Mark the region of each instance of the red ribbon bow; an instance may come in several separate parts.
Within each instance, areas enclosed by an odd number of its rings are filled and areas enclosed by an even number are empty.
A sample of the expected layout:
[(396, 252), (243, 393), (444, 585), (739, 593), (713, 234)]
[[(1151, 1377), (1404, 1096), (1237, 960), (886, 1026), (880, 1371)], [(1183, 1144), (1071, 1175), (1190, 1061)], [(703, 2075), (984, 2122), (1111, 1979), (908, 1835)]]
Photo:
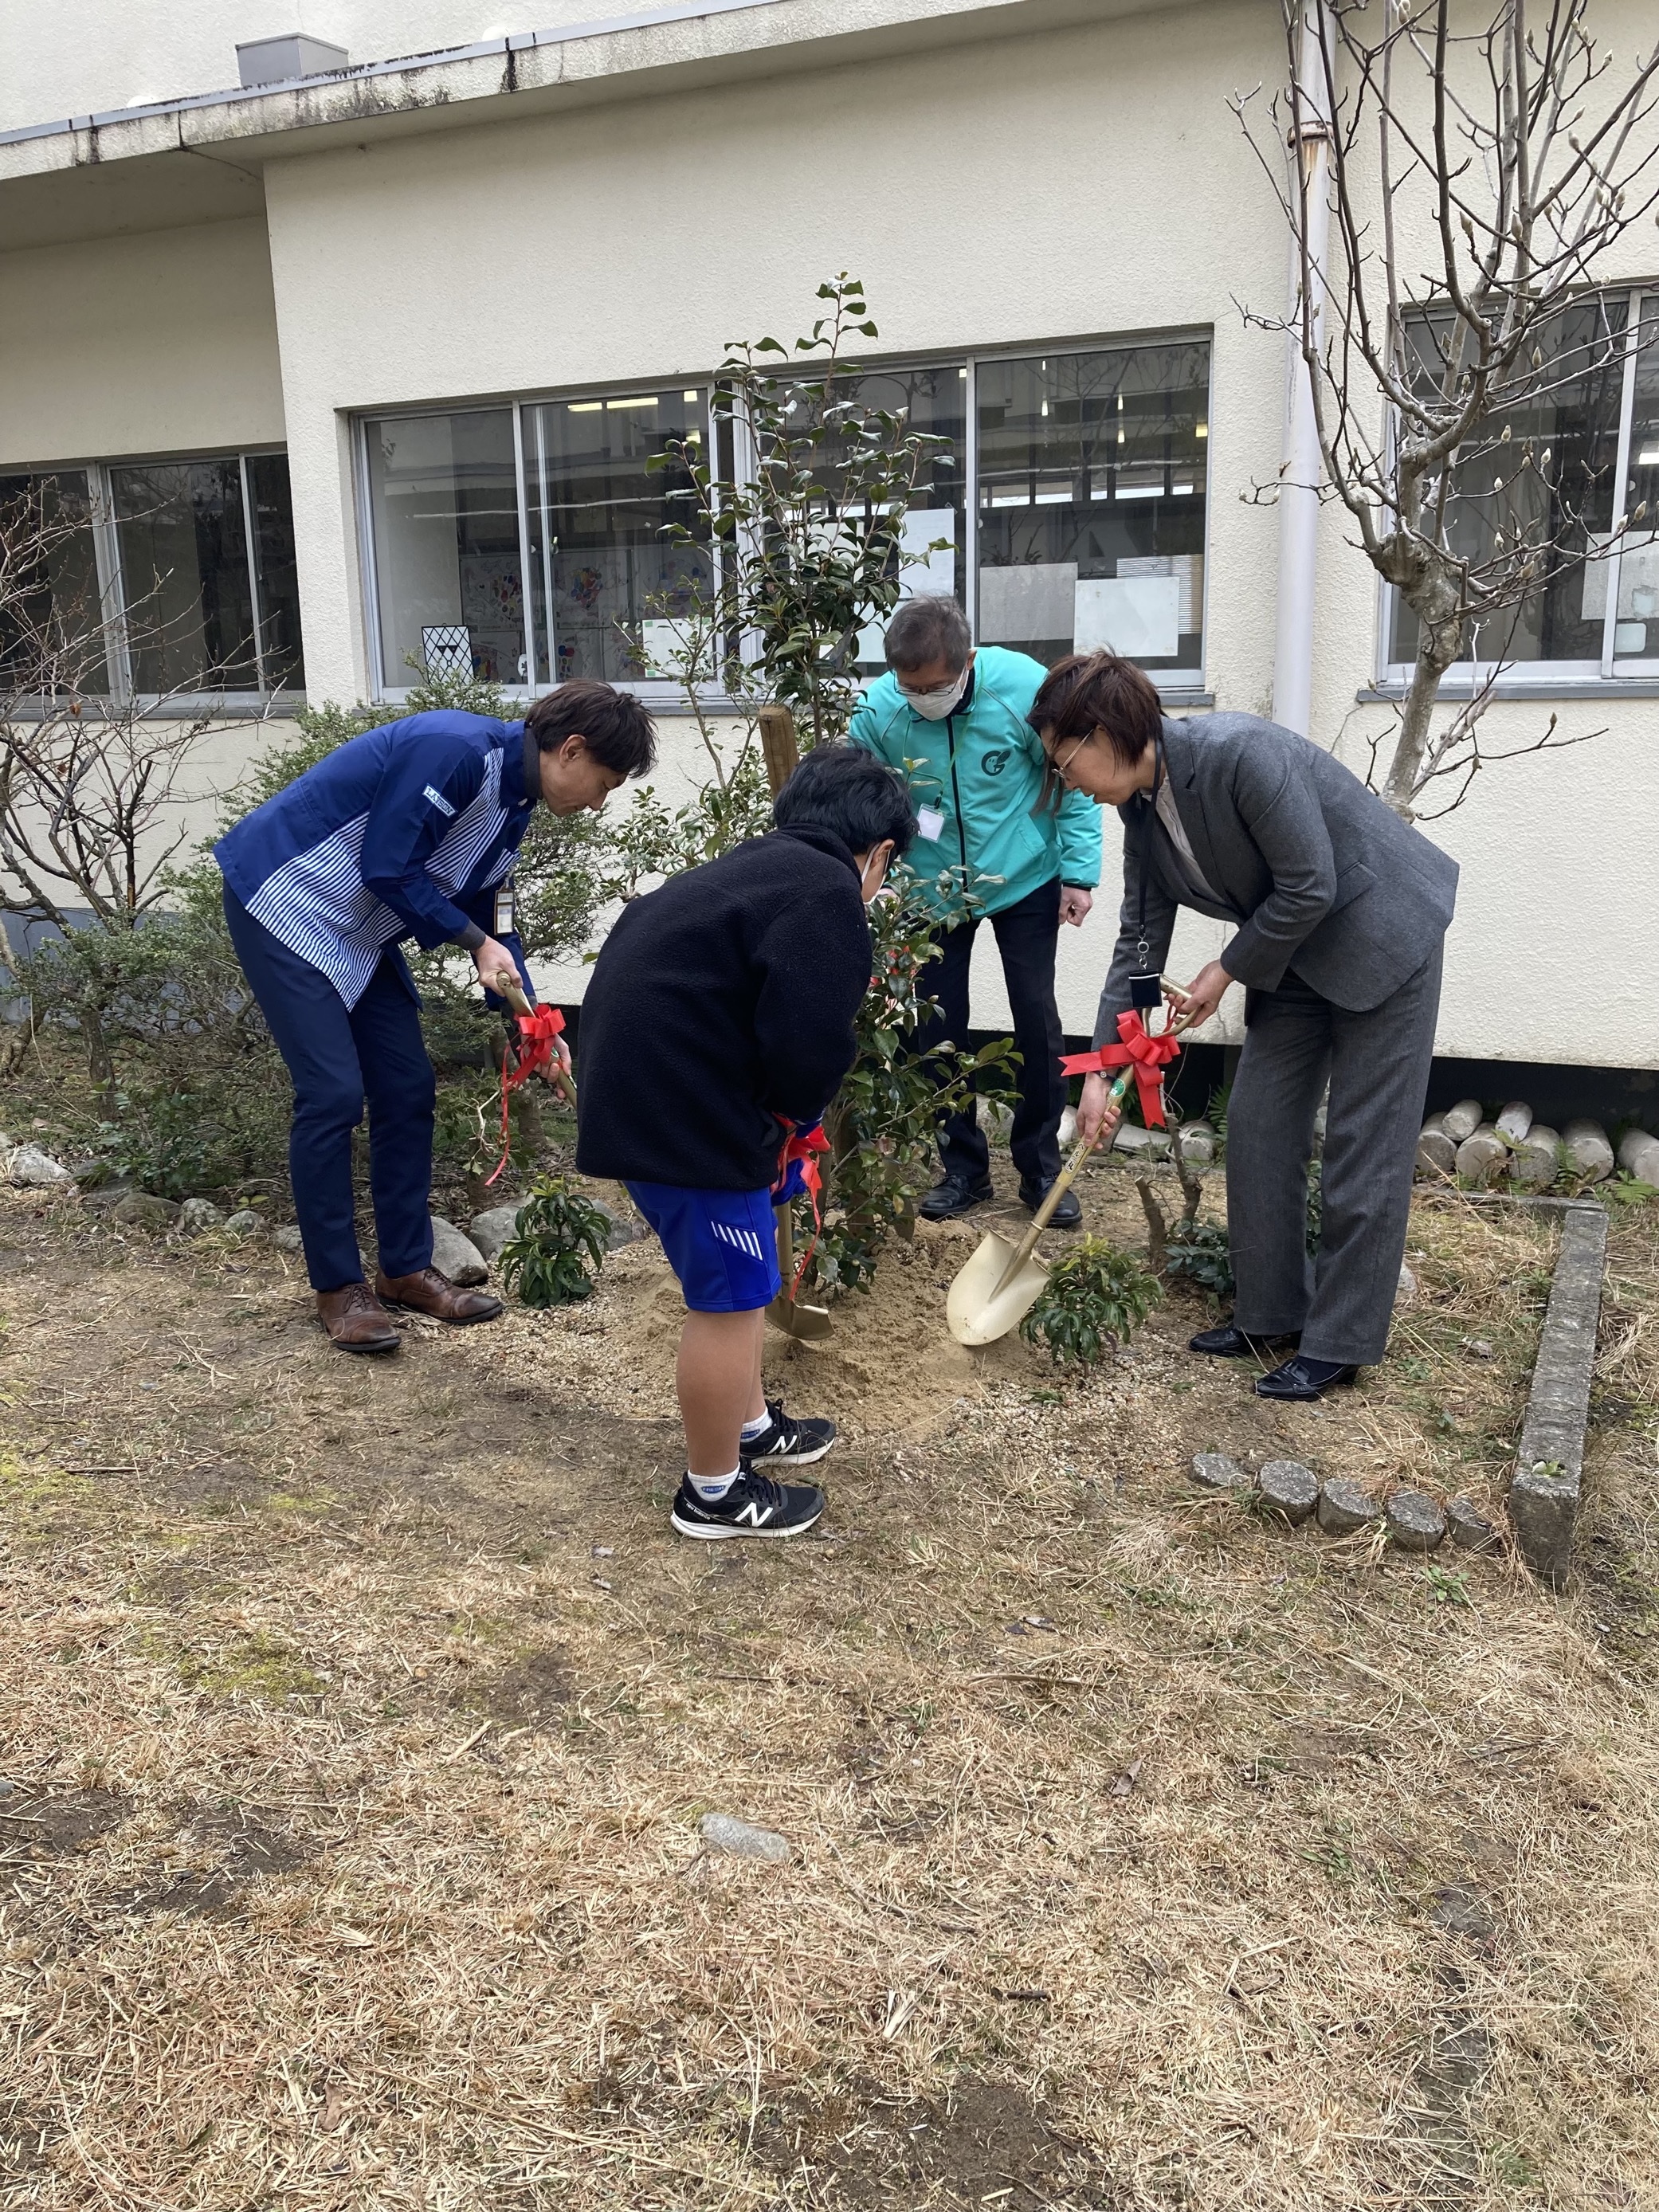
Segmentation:
[(1089, 1073), (1129, 1066), (1133, 1068), (1144, 1120), (1147, 1127), (1166, 1127), (1162, 1093), (1164, 1068), (1177, 1056), (1182, 1048), (1174, 1035), (1149, 1036), (1138, 1010), (1122, 1012), (1116, 1022), (1121, 1043), (1061, 1059), (1061, 1069), (1066, 1074)]
[(814, 1234), (799, 1263), (787, 1294), (793, 1303), (822, 1231), (821, 1198), (823, 1182), (817, 1156), (830, 1152), (831, 1146), (820, 1122), (804, 1131), (780, 1116), (787, 1133), (780, 1154), (773, 1190), (777, 1191), (787, 1179), (791, 1165), (800, 1163), (802, 1184), (812, 1201)]
[(501, 1155), (494, 1170), (486, 1179), (487, 1187), (495, 1183), (505, 1170), (510, 1153), (509, 1100), (511, 1092), (524, 1085), (534, 1073), (551, 1063), (555, 1056), (554, 1041), (565, 1026), (562, 1012), (555, 1005), (538, 1004), (528, 1012), (514, 1017), (519, 1034), (511, 1066), (504, 1052), (501, 1072)]

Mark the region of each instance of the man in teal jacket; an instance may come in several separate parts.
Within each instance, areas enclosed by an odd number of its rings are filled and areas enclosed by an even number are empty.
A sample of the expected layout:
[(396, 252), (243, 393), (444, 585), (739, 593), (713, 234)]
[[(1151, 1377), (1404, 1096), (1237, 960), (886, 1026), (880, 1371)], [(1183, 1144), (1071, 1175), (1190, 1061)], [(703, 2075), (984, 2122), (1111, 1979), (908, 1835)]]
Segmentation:
[[(978, 921), (988, 918), (998, 941), (1023, 1068), (1010, 1145), (1024, 1202), (1034, 1212), (1059, 1171), (1058, 1125), (1064, 1108), (1063, 1043), (1053, 982), (1059, 924), (1080, 925), (1089, 911), (1101, 864), (1100, 812), (1068, 792), (1056, 813), (1037, 810), (1044, 766), (1041, 743), (1025, 717), (1048, 671), (1030, 657), (992, 646), (974, 650), (965, 617), (953, 597), (921, 596), (903, 603), (885, 633), (889, 672), (872, 686), (851, 722), (850, 739), (908, 776), (921, 828), (910, 857), (929, 901), (947, 922), (940, 962), (924, 979), (941, 1011), (916, 1039), (920, 1049), (968, 1040), (969, 964)], [(932, 1220), (963, 1213), (992, 1196), (988, 1142), (970, 1115), (955, 1114), (940, 1121), (943, 1179), (921, 1201), (920, 1212)], [(1057, 1226), (1074, 1227), (1081, 1217), (1076, 1197), (1067, 1193), (1052, 1218)]]

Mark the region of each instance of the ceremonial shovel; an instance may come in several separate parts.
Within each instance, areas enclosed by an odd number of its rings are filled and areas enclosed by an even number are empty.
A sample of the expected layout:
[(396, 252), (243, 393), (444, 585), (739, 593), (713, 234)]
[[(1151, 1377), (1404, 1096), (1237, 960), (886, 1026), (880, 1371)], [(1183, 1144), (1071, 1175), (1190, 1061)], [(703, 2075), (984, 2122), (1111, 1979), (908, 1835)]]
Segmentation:
[[(947, 1320), (953, 1336), (964, 1346), (981, 1346), (1001, 1338), (1018, 1325), (1036, 1302), (1048, 1279), (1048, 1264), (1036, 1253), (1036, 1247), (1052, 1215), (1100, 1136), (1098, 1128), (1093, 1137), (1080, 1139), (1038, 1208), (1030, 1227), (1017, 1245), (994, 1231), (987, 1235), (952, 1283), (947, 1297)], [(1106, 1112), (1121, 1104), (1134, 1073), (1132, 1065), (1114, 1080), (1108, 1095)]]
[[(516, 1015), (529, 1016), (535, 1011), (517, 982), (510, 980), (502, 973), (491, 979), (488, 987), (501, 997)], [(573, 1110), (578, 1102), (574, 1076), (561, 1066), (556, 1055), (548, 1066), (544, 1079), (560, 1091)]]
[(777, 1256), (783, 1288), (765, 1310), (768, 1321), (788, 1334), (805, 1340), (819, 1340), (833, 1334), (833, 1322), (827, 1308), (799, 1303), (793, 1294), (794, 1270), (793, 1243), (793, 1206), (788, 1201), (776, 1209)]

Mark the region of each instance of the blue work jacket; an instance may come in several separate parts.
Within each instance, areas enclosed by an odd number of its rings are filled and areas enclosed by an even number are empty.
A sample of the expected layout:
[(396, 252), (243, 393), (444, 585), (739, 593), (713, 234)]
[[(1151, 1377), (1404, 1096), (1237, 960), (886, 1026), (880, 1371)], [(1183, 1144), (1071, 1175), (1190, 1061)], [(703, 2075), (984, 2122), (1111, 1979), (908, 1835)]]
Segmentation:
[(510, 873), (540, 791), (533, 743), (525, 727), (454, 710), (413, 715), (370, 730), (343, 744), (230, 829), (214, 848), (227, 884), (248, 913), (298, 955), (330, 977), (348, 1009), (356, 1006), (387, 948), (413, 991), (398, 941), (411, 936), (423, 948), (477, 943), (482, 932), (505, 942), (524, 975), (523, 954), (515, 935), (498, 927), (497, 890)]

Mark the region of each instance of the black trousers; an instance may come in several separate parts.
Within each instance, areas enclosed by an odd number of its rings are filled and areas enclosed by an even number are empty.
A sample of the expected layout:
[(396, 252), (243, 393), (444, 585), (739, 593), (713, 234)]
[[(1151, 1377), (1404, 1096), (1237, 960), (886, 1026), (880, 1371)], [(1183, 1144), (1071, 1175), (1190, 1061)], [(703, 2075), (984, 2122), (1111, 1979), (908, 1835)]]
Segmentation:
[[(1064, 1046), (1054, 982), (1061, 886), (1057, 878), (988, 920), (995, 934), (1012, 1014), (1015, 1042), (1023, 1060), (1011, 1139), (1012, 1161), (1023, 1182), (1048, 1181), (1059, 1171), (1058, 1127), (1065, 1105), (1065, 1079), (1059, 1066)], [(922, 988), (939, 1002), (939, 1014), (916, 1033), (915, 1049), (931, 1052), (947, 1040), (966, 1048), (969, 1023), (969, 970), (978, 917), (959, 922), (944, 935), (941, 960), (923, 972)], [(946, 1176), (971, 1185), (989, 1173), (989, 1144), (969, 1112), (941, 1116), (939, 1141)]]

